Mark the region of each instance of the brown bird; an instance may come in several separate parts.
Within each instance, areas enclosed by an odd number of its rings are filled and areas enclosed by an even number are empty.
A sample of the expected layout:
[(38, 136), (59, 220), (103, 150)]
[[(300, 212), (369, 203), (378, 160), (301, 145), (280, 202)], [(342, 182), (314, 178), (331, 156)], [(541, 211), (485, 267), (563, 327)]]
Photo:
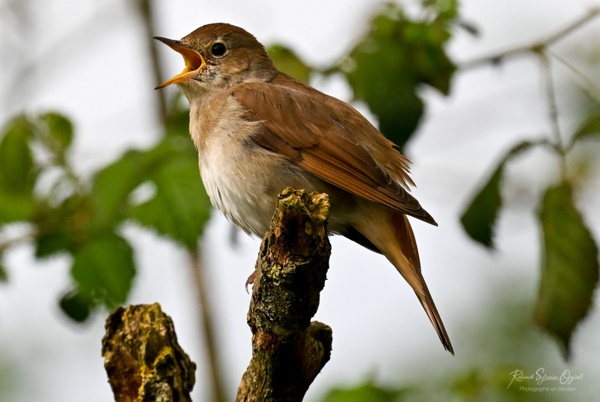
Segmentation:
[(435, 225), (435, 221), (408, 191), (413, 182), (409, 175), (409, 161), (370, 122), (351, 106), (302, 83), (277, 70), (264, 48), (253, 35), (238, 27), (222, 23), (204, 25), (178, 41), (160, 37), (156, 38), (184, 56), (185, 67), (182, 72), (157, 87), (162, 88), (171, 84), (178, 84), (190, 103), (190, 133), (198, 151), (201, 176), (212, 203), (231, 221), (246, 232), (261, 236), (266, 232), (276, 206), (277, 196), (286, 186), (329, 194), (331, 207), (328, 227), (331, 232), (340, 234), (371, 250), (384, 254), (414, 290), (434, 327), (445, 349), (454, 354), (450, 340), (422, 275), (417, 245), (407, 215)]

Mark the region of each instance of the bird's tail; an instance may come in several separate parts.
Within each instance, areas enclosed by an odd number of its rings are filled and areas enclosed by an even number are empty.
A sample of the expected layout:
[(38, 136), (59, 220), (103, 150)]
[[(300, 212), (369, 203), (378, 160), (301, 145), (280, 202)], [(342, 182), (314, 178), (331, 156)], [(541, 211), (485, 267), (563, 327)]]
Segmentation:
[(382, 209), (370, 216), (372, 220), (370, 225), (361, 227), (360, 231), (369, 242), (369, 245), (374, 246), (388, 258), (413, 289), (435, 329), (444, 348), (454, 355), (454, 351), (449, 337), (430, 293), (421, 272), (420, 261), (417, 246), (413, 232), (407, 217), (402, 213), (394, 211), (390, 215), (390, 211)]
[(384, 253), (400, 273), (404, 277), (415, 292), (427, 315), (435, 329), (444, 348), (454, 355), (454, 351), (449, 337), (447, 333), (440, 315), (438, 311), (421, 272), (420, 260), (416, 242), (411, 226), (406, 215), (397, 212), (394, 217), (394, 221), (396, 232), (396, 238), (399, 246), (399, 250), (396, 249), (391, 255)]
[(444, 326), (442, 319), (438, 312), (434, 302), (429, 292), (425, 283), (423, 283), (423, 288), (425, 292), (422, 294), (417, 294), (417, 296), (436, 331), (441, 342), (445, 350), (449, 351), (454, 356), (454, 350), (449, 337)]

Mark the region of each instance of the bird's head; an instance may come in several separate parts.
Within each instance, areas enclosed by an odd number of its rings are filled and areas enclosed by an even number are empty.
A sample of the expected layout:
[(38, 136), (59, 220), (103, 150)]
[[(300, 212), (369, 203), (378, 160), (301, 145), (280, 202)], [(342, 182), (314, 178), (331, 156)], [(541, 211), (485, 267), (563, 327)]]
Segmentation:
[(175, 40), (159, 37), (155, 38), (172, 48), (183, 56), (185, 64), (183, 71), (159, 85), (157, 89), (173, 84), (179, 85), (188, 97), (193, 94), (225, 89), (244, 81), (266, 81), (272, 78), (276, 71), (262, 44), (252, 35), (241, 28), (232, 25), (221, 23), (215, 23), (202, 26), (180, 40)]

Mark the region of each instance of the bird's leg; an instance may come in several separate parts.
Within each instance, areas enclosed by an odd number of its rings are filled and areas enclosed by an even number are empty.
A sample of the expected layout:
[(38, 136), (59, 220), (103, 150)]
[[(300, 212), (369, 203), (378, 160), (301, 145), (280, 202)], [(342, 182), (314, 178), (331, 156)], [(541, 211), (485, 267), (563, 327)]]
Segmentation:
[(257, 270), (256, 270), (252, 272), (252, 273), (248, 278), (245, 284), (246, 292), (249, 293), (248, 288), (249, 285), (253, 285), (256, 278), (257, 272)]

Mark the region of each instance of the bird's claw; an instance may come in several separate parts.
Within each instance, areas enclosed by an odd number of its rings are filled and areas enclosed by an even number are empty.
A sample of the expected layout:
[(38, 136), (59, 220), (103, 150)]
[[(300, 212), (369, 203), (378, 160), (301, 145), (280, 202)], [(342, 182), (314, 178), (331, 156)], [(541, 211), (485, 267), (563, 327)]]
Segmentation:
[(249, 293), (248, 287), (249, 285), (253, 285), (257, 274), (257, 273), (256, 269), (248, 278), (245, 284), (245, 288), (247, 293)]

